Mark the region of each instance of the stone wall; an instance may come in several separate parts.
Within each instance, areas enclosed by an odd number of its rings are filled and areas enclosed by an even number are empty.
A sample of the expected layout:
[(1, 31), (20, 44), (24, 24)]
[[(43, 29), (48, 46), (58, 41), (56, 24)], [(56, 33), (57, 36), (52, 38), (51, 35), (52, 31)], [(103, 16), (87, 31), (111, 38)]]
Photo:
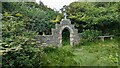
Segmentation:
[(75, 29), (74, 25), (72, 25), (70, 20), (68, 19), (62, 19), (60, 23), (61, 24), (56, 24), (55, 27), (55, 29), (52, 29), (52, 35), (42, 35), (36, 36), (37, 42), (42, 45), (44, 44), (49, 45), (58, 45), (58, 46), (62, 45), (62, 32), (65, 28), (69, 30), (70, 34), (70, 45), (75, 45), (80, 43), (80, 38), (78, 34), (78, 30), (76, 29)]
[(54, 44), (54, 42), (53, 35), (39, 35), (34, 38), (36, 38), (38, 43), (40, 44), (44, 43), (45, 44)]

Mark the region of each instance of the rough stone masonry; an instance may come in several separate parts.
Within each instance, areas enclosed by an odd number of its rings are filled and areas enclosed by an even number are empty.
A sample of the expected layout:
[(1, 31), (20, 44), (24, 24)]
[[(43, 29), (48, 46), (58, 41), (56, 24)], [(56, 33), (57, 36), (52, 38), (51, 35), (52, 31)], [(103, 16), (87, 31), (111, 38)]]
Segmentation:
[(80, 38), (78, 34), (78, 29), (75, 29), (74, 25), (72, 25), (70, 20), (68, 19), (62, 19), (60, 23), (61, 24), (56, 24), (55, 27), (55, 29), (52, 29), (52, 35), (40, 35), (36, 36), (37, 42), (42, 45), (44, 46), (45, 45), (50, 45), (61, 46), (62, 44), (62, 32), (64, 29), (68, 29), (68, 30), (70, 33), (70, 45), (74, 45), (79, 44), (80, 40)]

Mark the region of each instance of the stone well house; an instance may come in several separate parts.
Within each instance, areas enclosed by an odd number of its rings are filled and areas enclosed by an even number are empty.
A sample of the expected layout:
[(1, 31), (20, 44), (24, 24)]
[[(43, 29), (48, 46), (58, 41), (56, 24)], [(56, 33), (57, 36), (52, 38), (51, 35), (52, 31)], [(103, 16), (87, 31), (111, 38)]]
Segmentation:
[(61, 24), (56, 24), (55, 27), (55, 29), (52, 29), (52, 35), (40, 35), (36, 36), (37, 42), (41, 44), (42, 45), (54, 45), (58, 46), (62, 45), (62, 32), (65, 28), (66, 29), (69, 31), (70, 35), (70, 45), (74, 45), (79, 44), (80, 40), (80, 38), (78, 34), (78, 29), (75, 29), (74, 25), (72, 25), (70, 20), (68, 19), (62, 19), (60, 23)]

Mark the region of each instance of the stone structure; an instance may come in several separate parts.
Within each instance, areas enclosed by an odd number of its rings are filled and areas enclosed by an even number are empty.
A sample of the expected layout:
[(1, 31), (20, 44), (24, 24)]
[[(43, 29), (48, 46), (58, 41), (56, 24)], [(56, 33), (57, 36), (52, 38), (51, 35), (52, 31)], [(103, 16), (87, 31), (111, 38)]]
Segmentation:
[(74, 25), (72, 25), (70, 20), (68, 19), (62, 19), (60, 23), (61, 24), (56, 24), (55, 27), (57, 28), (53, 29), (52, 30), (52, 35), (40, 35), (36, 37), (39, 43), (43, 45), (60, 45), (58, 46), (62, 45), (62, 32), (64, 29), (68, 29), (68, 30), (70, 34), (70, 45), (75, 45), (79, 43), (80, 42), (80, 38), (78, 34), (78, 30), (76, 29), (75, 29)]

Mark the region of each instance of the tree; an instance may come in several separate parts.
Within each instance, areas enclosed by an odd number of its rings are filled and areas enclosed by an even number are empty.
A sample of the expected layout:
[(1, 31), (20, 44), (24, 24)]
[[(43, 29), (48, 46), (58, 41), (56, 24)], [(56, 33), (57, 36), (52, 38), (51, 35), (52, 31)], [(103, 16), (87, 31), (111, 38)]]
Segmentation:
[[(27, 23), (27, 27), (26, 28), (30, 29), (28, 30), (36, 31), (40, 33), (46, 32), (44, 33), (49, 34), (50, 34), (51, 29), (53, 25), (50, 20), (56, 19), (54, 18), (57, 16), (58, 12), (55, 12), (55, 11), (51, 9), (46, 7), (46, 6), (43, 5), (45, 4), (41, 4), (39, 5), (35, 3), (31, 3), (27, 2), (29, 3), (3, 3), (3, 9), (4, 11), (3, 12), (7, 11), (11, 13), (13, 10), (14, 12), (12, 13), (17, 13), (18, 12), (23, 14), (22, 18), (26, 18), (26, 22), (28, 22), (30, 23)], [(11, 8), (13, 9), (10, 9)]]
[(119, 4), (119, 1), (118, 3), (116, 2), (117, 3), (111, 2), (103, 2), (97, 3), (99, 2), (95, 3), (97, 2), (93, 3), (95, 2), (92, 3), (88, 2), (75, 2), (71, 3), (68, 7), (70, 8), (68, 10), (67, 8), (68, 19), (69, 17), (74, 25), (75, 23), (76, 28), (78, 28), (80, 33), (81, 31), (82, 33), (83, 28), (84, 30), (88, 29), (92, 29), (102, 31), (104, 35), (105, 34), (107, 33), (110, 34), (114, 34), (119, 33), (118, 26), (119, 25), (120, 25), (118, 17), (119, 13), (118, 15), (119, 9), (117, 8)]
[(37, 43), (35, 38), (34, 37), (40, 32), (48, 32), (50, 31), (46, 31), (51, 27), (49, 24), (50, 19), (53, 19), (55, 14), (58, 14), (51, 9), (44, 6), (42, 7), (44, 8), (39, 7), (39, 5), (34, 3), (19, 3), (13, 2), (7, 3), (9, 2), (6, 2), (2, 3), (2, 5), (3, 10), (2, 11), (3, 16), (2, 19), (3, 26), (2, 29), (2, 39), (3, 37), (1, 44), (3, 45), (0, 48), (2, 48), (2, 50), (0, 50), (2, 53), (3, 58), (2, 63), (3, 65), (1, 66), (7, 68), (9, 67), (16, 68), (27, 67), (25, 68), (32, 67), (41, 67), (42, 65), (42, 59), (44, 55), (45, 55), (43, 50), (38, 43)]

